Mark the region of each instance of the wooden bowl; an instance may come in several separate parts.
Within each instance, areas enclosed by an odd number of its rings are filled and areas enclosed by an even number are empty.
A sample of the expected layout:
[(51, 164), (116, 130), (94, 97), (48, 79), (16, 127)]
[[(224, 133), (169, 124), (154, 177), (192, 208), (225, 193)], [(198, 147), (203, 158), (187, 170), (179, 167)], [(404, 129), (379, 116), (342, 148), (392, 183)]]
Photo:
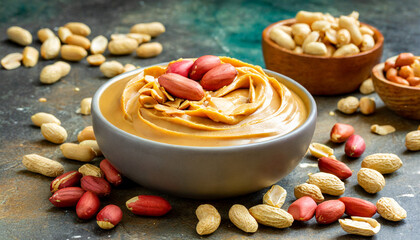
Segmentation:
[(406, 86), (394, 83), (386, 79), (383, 73), (384, 63), (380, 63), (372, 69), (372, 78), (375, 89), (377, 93), (382, 100), (388, 108), (400, 115), (407, 118), (413, 119), (420, 120), (420, 88), (410, 86)]
[(381, 58), (384, 38), (382, 34), (375, 28), (367, 24), (361, 23), (363, 25), (370, 27), (374, 32), (375, 46), (370, 50), (355, 55), (342, 57), (333, 57), (317, 56), (305, 54), (297, 54), (292, 51), (279, 46), (269, 38), (269, 33), (272, 28), (279, 25), (284, 25), (289, 26), (295, 23), (295, 19), (287, 19), (270, 25), (262, 32), (262, 47), (265, 64), (267, 69), (283, 74), (295, 80), (304, 86), (312, 95), (335, 95), (347, 93), (355, 91), (360, 85), (365, 80), (369, 77), (372, 67), (379, 63)]

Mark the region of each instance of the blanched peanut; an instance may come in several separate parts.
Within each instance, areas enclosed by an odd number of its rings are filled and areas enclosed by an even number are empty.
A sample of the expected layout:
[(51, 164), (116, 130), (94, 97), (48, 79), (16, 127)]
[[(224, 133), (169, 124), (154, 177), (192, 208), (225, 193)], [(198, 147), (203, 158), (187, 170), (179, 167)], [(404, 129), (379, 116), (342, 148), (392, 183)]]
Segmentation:
[(315, 12), (299, 11), (295, 16), (297, 24), (298, 23), (305, 23), (310, 25), (314, 22), (318, 20), (324, 20), (325, 18), (323, 13), (319, 12)]
[(51, 84), (56, 82), (63, 77), (67, 75), (70, 71), (71, 67), (68, 63), (60, 61), (59, 61), (55, 63), (54, 64), (45, 66), (42, 70), (40, 74), (40, 81), (45, 84)]
[(116, 61), (110, 61), (108, 62), (104, 62), (104, 63), (100, 65), (100, 70), (106, 77), (110, 78), (118, 75), (122, 73), (124, 69), (123, 65), (120, 63)]
[(25, 46), (26, 46), (32, 43), (32, 36), (30, 32), (25, 29), (22, 28), (17, 26), (12, 26), (7, 29), (7, 35), (9, 39), (10, 40), (20, 45)]
[(92, 40), (90, 48), (90, 52), (93, 54), (100, 54), (104, 53), (107, 47), (108, 43), (108, 39), (102, 35), (99, 35)]
[(7, 70), (11, 70), (17, 68), (21, 66), (21, 62), (23, 58), (23, 55), (20, 53), (11, 53), (2, 58), (1, 61), (1, 65)]
[(68, 36), (72, 35), (72, 33), (69, 28), (63, 27), (59, 27), (58, 31), (58, 35), (61, 41), (62, 42), (64, 43)]
[(92, 98), (85, 98), (81, 101), (80, 106), (81, 106), (80, 110), (80, 113), (84, 115), (90, 115), (91, 113), (91, 106)]
[(23, 59), (22, 57), (22, 62), (25, 67), (34, 67), (37, 63), (39, 58), (39, 54), (38, 50), (33, 47), (28, 46), (26, 47), (25, 47), (22, 53)]
[(150, 43), (145, 43), (139, 46), (136, 50), (137, 56), (141, 58), (149, 58), (154, 57), (158, 55), (162, 52), (163, 48), (161, 44), (157, 42), (152, 42)]
[(79, 46), (73, 45), (65, 45), (61, 47), (61, 57), (66, 60), (71, 61), (79, 61), (86, 57), (87, 55), (87, 51), (83, 48)]
[(310, 54), (313, 55), (317, 55), (322, 56), (327, 55), (327, 49), (325, 44), (321, 42), (311, 42), (305, 45), (304, 45), (303, 49), (304, 53)]
[(80, 132), (79, 133), (77, 137), (79, 142), (82, 142), (86, 140), (96, 140), (94, 133), (93, 128), (92, 126), (87, 126)]
[(277, 43), (280, 46), (290, 50), (294, 49), (296, 45), (294, 41), (291, 36), (286, 33), (282, 30), (278, 28), (273, 28), (269, 33), (269, 35), (270, 39)]
[(125, 64), (124, 66), (123, 73), (131, 71), (137, 69), (135, 68), (137, 67), (132, 64)]
[(118, 38), (114, 40), (111, 40), (108, 45), (108, 49), (111, 54), (118, 55), (125, 55), (130, 54), (135, 51), (138, 45), (138, 43), (135, 39), (129, 38)]
[(47, 113), (41, 112), (39, 112), (31, 116), (31, 120), (35, 126), (36, 126), (40, 127), (42, 124), (47, 123), (55, 123), (58, 125), (62, 124), (61, 123), (60, 120), (55, 117), (54, 115)]
[(360, 52), (359, 48), (355, 45), (351, 43), (352, 44), (348, 44), (341, 47), (334, 52), (333, 57), (337, 57), (348, 56), (356, 54)]
[(301, 45), (305, 39), (311, 32), (310, 26), (308, 24), (302, 23), (297, 23), (293, 25), (292, 26), (292, 34), (296, 44)]
[(141, 33), (150, 35), (152, 37), (156, 37), (165, 32), (165, 28), (163, 24), (159, 22), (151, 22), (149, 23), (140, 23), (135, 25), (130, 29), (130, 33)]
[(358, 20), (359, 18), (359, 12), (355, 11), (354, 11), (348, 15), (348, 17), (352, 17), (354, 20)]
[(67, 28), (74, 34), (80, 35), (85, 37), (91, 34), (91, 29), (86, 24), (79, 22), (70, 22), (63, 26)]
[(367, 34), (372, 36), (374, 35), (374, 31), (368, 27), (366, 26), (361, 26), (359, 29), (362, 35)]
[(138, 43), (139, 44), (143, 43), (148, 42), (151, 40), (151, 36), (147, 34), (137, 33), (129, 33), (125, 35), (127, 36), (126, 37), (130, 38), (135, 39)]
[(53, 37), (56, 35), (48, 28), (43, 28), (41, 29), (37, 32), (38, 38), (41, 42), (43, 42), (47, 40), (48, 38)]
[(337, 41), (337, 46), (339, 47), (350, 43), (351, 39), (351, 37), (350, 32), (346, 29), (341, 29), (337, 31), (337, 37), (336, 35)]
[(326, 43), (331, 43), (335, 45), (338, 43), (337, 38), (337, 31), (333, 29), (329, 29), (325, 32), (324, 41)]
[(333, 56), (333, 55), (336, 50), (336, 49), (333, 45), (329, 44), (325, 44), (327, 49), (327, 51), (326, 56), (330, 56), (329, 57)]
[(283, 25), (278, 26), (276, 27), (280, 29), (289, 35), (292, 35), (292, 27), (287, 26)]
[(48, 38), (41, 46), (41, 55), (44, 59), (48, 59), (47, 60), (56, 58), (59, 55), (61, 44), (60, 40), (57, 37), (53, 36), (55, 37)]
[(71, 143), (65, 143), (60, 146), (60, 150), (62, 151), (63, 156), (69, 159), (75, 160), (83, 162), (88, 162), (92, 160), (96, 157), (96, 153), (95, 152), (90, 146)]
[(302, 44), (303, 49), (304, 48), (306, 44), (307, 44), (311, 42), (317, 42), (320, 36), (320, 33), (318, 31), (314, 31), (312, 32), (307, 36)]
[(91, 147), (94, 152), (95, 152), (96, 156), (102, 156), (102, 153), (96, 140), (85, 140), (81, 142), (80, 141), (80, 145), (86, 145)]
[(302, 47), (298, 46), (296, 46), (294, 50), (293, 48), (293, 52), (294, 52), (298, 54), (302, 54), (303, 52), (303, 51)]
[(93, 54), (95, 55), (91, 55), (87, 57), (87, 61), (90, 65), (94, 66), (98, 66), (105, 62), (106, 60), (106, 58), (101, 54)]
[(350, 33), (352, 42), (356, 44), (356, 45), (360, 45), (362, 43), (363, 39), (363, 38), (358, 26), (357, 27), (356, 21), (354, 18), (345, 16), (341, 16), (339, 19), (339, 27), (347, 29)]
[(324, 32), (331, 28), (331, 23), (325, 20), (320, 20), (316, 21), (311, 24), (311, 28), (313, 31), (317, 31)]
[(365, 34), (364, 36), (363, 34), (363, 39), (361, 49), (361, 51), (367, 51), (373, 48), (375, 44), (375, 42), (372, 36), (371, 35)]
[(83, 36), (79, 35), (70, 35), (65, 39), (65, 43), (69, 44), (70, 45), (74, 45), (82, 47), (87, 50), (89, 50), (90, 46), (91, 45), (90, 40)]

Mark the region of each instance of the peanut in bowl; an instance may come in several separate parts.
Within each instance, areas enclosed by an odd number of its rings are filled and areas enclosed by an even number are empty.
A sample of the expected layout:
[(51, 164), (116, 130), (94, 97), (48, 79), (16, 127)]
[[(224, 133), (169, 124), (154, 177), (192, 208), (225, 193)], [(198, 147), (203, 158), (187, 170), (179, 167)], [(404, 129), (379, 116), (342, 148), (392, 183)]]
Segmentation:
[[(124, 175), (141, 185), (180, 196), (195, 198), (218, 198), (242, 195), (262, 189), (275, 183), (292, 171), (297, 165), (306, 152), (314, 132), (316, 117), (316, 105), (310, 94), (301, 86), (292, 80), (277, 73), (261, 69), (262, 76), (274, 79), (301, 101), (303, 109), (296, 109), (306, 113), (305, 117), (300, 124), (273, 135), (271, 130), (267, 128), (268, 136), (264, 132), (264, 127), (249, 127), (252, 121), (247, 122), (246, 117), (237, 122), (228, 124), (221, 122), (211, 122), (208, 118), (196, 120), (204, 116), (192, 116), (187, 114), (197, 114), (196, 109), (192, 108), (183, 113), (176, 112), (176, 119), (155, 120), (162, 115), (155, 109), (141, 109), (140, 113), (151, 121), (142, 122), (140, 126), (148, 125), (152, 127), (142, 128), (137, 134), (135, 128), (129, 126), (123, 114), (113, 120), (106, 108), (114, 108), (122, 114), (120, 99), (124, 88), (129, 81), (153, 69), (157, 75), (156, 69), (166, 69), (167, 63), (162, 63), (151, 67), (139, 69), (116, 77), (105, 84), (97, 91), (93, 99), (92, 106), (93, 125), (98, 143), (107, 159)], [(223, 137), (223, 134), (215, 134), (212, 130), (205, 130), (199, 129), (205, 126), (214, 128), (223, 126), (227, 128), (225, 133), (233, 135)], [(239, 88), (229, 96), (245, 96), (250, 91)], [(291, 121), (290, 108), (280, 108), (285, 110), (284, 122)], [(238, 77), (232, 84), (242, 76), (238, 64), (246, 63), (231, 61), (239, 71)], [(233, 126), (239, 128), (243, 124), (247, 130), (238, 132), (232, 130)], [(260, 131), (257, 135), (245, 133), (253, 130)], [(248, 115), (258, 114), (265, 111), (261, 109)], [(201, 106), (199, 102), (193, 102), (192, 106)], [(263, 108), (270, 107), (268, 103), (262, 103)], [(228, 62), (229, 58), (221, 58), (224, 62)], [(199, 122), (185, 122), (185, 120), (195, 120)], [(224, 88), (210, 92), (214, 94)], [(217, 130), (216, 133), (223, 133), (224, 130)], [(192, 125), (197, 128), (188, 129)], [(132, 115), (136, 118), (137, 112)], [(121, 126), (121, 121), (125, 121)]]
[[(281, 46), (270, 38), (270, 33), (273, 29), (284, 26), (289, 28), (298, 21), (294, 18), (274, 23), (265, 28), (262, 34), (262, 46), (264, 59), (267, 69), (283, 74), (295, 80), (304, 86), (311, 94), (318, 95), (337, 95), (355, 91), (359, 87), (361, 83), (369, 77), (372, 67), (379, 62), (382, 54), (383, 44), (384, 39), (381, 33), (375, 28), (367, 24), (360, 22), (360, 27), (371, 31), (374, 41), (374, 45), (367, 50), (359, 52), (354, 52), (350, 55), (343, 54), (343, 50), (336, 56), (328, 51), (332, 49), (331, 47), (315, 48), (319, 45), (322, 45), (322, 41), (316, 41), (312, 43), (315, 50), (311, 50), (312, 54), (303, 53), (303, 49), (300, 45), (293, 43), (287, 48)], [(361, 44), (357, 45), (350, 42), (349, 47), (352, 49), (358, 46), (362, 46)], [(324, 33), (324, 42), (328, 34), (321, 32), (321, 37)], [(317, 51), (322, 48), (324, 51)], [(331, 46), (327, 43), (326, 46)], [(336, 52), (340, 51), (337, 48)], [(299, 46), (300, 51), (297, 50)]]

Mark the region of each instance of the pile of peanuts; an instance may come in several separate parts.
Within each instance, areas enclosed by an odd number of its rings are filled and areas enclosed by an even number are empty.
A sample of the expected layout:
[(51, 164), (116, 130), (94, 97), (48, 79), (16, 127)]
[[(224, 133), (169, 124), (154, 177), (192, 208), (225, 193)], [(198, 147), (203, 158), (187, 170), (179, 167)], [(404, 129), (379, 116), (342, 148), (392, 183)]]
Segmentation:
[(384, 72), (386, 79), (390, 81), (398, 84), (420, 88), (420, 58), (415, 56), (411, 53), (400, 53), (397, 58), (391, 58), (386, 61), (384, 67)]
[(305, 54), (321, 56), (336, 57), (340, 57), (352, 55), (372, 49), (375, 46), (374, 31), (366, 25), (361, 25), (358, 19), (360, 14), (354, 11), (349, 15), (336, 18), (327, 13), (299, 11), (295, 18), (297, 22), (290, 26), (282, 25), (278, 25), (269, 32), (269, 37), (280, 46), (299, 54)]
[[(162, 52), (163, 48), (161, 44), (157, 42), (150, 42), (152, 38), (156, 37), (165, 32), (165, 28), (163, 24), (159, 22), (141, 23), (131, 26), (130, 33), (124, 34), (112, 34), (109, 44), (108, 39), (102, 35), (97, 36), (91, 40), (86, 37), (90, 35), (91, 31), (89, 26), (80, 22), (69, 22), (63, 26), (59, 27), (57, 33), (58, 37), (51, 29), (47, 28), (40, 29), (37, 34), (40, 42), (43, 42), (39, 51), (33, 47), (29, 46), (32, 42), (32, 34), (27, 30), (17, 26), (8, 27), (7, 34), (9, 40), (25, 47), (22, 53), (10, 53), (1, 60), (1, 65), (7, 70), (11, 70), (17, 68), (22, 64), (26, 67), (33, 67), (37, 64), (40, 54), (43, 59), (48, 60), (55, 59), (60, 55), (63, 60), (77, 62), (87, 57), (87, 62), (93, 66), (99, 66), (102, 73), (107, 77), (113, 77), (124, 72), (130, 71), (136, 68), (134, 65), (130, 64), (123, 65), (116, 61), (106, 62), (106, 58), (103, 54), (108, 47), (109, 54), (116, 55), (127, 55), (131, 54), (135, 51), (139, 58), (149, 58), (157, 56)], [(59, 61), (43, 68), (40, 74), (40, 81), (45, 84), (51, 84), (56, 82), (69, 73), (71, 69), (69, 64)], [(89, 50), (91, 55), (87, 56)]]

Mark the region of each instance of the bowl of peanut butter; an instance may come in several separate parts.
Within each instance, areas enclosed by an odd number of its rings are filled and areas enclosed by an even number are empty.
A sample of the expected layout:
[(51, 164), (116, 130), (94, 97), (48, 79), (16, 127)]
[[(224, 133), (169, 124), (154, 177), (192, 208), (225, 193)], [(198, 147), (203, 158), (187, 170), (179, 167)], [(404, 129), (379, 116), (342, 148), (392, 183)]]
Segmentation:
[(100, 87), (93, 98), (92, 105), (93, 126), (98, 143), (104, 155), (122, 174), (141, 185), (183, 197), (208, 199), (237, 196), (257, 191), (278, 182), (296, 167), (306, 152), (313, 136), (316, 120), (316, 104), (310, 93), (292, 79), (277, 73), (232, 58), (207, 55), (194, 59), (181, 59), (135, 70), (115, 77)]

